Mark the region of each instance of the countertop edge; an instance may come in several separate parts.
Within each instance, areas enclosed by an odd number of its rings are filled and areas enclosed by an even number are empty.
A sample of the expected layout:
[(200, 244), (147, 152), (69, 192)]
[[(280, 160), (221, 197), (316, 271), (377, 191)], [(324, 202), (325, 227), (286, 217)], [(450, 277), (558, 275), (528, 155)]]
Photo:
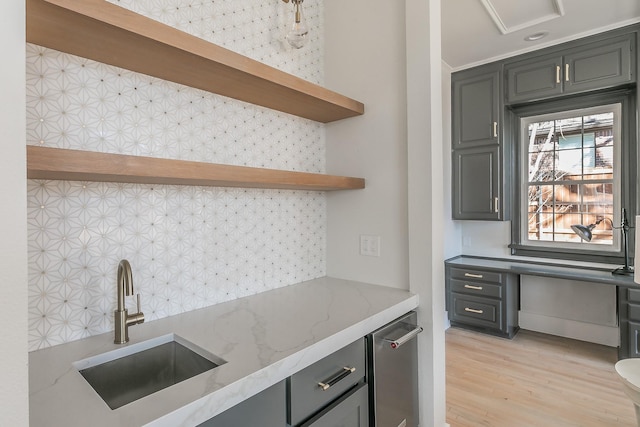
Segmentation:
[[(201, 415), (199, 422), (203, 422), (217, 415), (299, 371), (353, 342), (371, 333), (397, 318), (418, 307), (419, 301), (417, 295), (411, 295), (409, 298), (337, 333), (311, 345), (306, 348), (288, 356), (273, 364), (260, 370), (229, 385), (149, 423), (144, 427), (161, 427), (192, 426), (194, 410), (200, 412), (196, 407), (203, 408), (216, 408)], [(213, 402), (225, 401), (224, 405), (214, 405)], [(249, 386), (251, 393), (241, 393)]]

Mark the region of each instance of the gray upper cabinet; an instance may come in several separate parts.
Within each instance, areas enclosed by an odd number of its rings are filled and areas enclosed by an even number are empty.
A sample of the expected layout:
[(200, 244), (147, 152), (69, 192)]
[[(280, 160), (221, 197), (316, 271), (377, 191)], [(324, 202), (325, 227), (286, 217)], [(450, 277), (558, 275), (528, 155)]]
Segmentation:
[(453, 219), (494, 220), (501, 220), (500, 179), (500, 161), (499, 146), (481, 147), (472, 149), (454, 150), (453, 155), (453, 215)]
[(507, 101), (510, 103), (546, 98), (562, 94), (562, 57), (554, 55), (546, 59), (536, 58), (517, 62), (505, 67), (505, 71), (507, 78)]
[(506, 102), (510, 104), (547, 99), (565, 94), (579, 93), (608, 88), (635, 82), (635, 65), (633, 60), (635, 47), (635, 33), (626, 35), (580, 45), (546, 55), (533, 57), (529, 54), (527, 59), (505, 63), (505, 69), (507, 93)]
[(502, 127), (501, 122), (501, 75), (502, 67), (498, 64), (489, 65), (459, 72), (452, 75), (452, 183), (453, 187), (452, 212), (453, 219), (468, 220), (502, 220), (504, 203), (502, 199), (502, 177), (501, 158), (503, 151), (501, 144)]
[(493, 68), (470, 75), (464, 72), (453, 75), (452, 80), (452, 139), (452, 145), (454, 149), (467, 148), (491, 144), (499, 144), (499, 133), (500, 95), (499, 84), (501, 76), (500, 70)]

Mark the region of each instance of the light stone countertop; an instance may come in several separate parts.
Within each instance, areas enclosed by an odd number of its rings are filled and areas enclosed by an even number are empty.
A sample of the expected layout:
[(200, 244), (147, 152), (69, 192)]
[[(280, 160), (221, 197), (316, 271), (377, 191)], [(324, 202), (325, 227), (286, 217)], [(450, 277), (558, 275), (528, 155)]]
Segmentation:
[[(218, 414), (386, 324), (418, 306), (418, 297), (405, 290), (325, 277), (134, 326), (129, 329), (130, 342), (125, 345), (114, 345), (112, 332), (33, 352), (29, 356), (30, 427), (114, 426), (195, 426)], [(114, 410), (110, 409), (74, 367), (73, 362), (172, 333), (227, 361), (221, 366)]]

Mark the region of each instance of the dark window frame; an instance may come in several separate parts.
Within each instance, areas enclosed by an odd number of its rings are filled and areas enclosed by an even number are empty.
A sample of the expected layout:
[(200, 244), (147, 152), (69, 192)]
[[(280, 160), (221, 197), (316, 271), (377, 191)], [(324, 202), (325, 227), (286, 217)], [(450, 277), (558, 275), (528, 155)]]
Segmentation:
[[(624, 263), (624, 254), (622, 245), (619, 251), (588, 250), (572, 249), (551, 246), (529, 245), (521, 241), (522, 232), (521, 198), (522, 155), (522, 143), (520, 135), (520, 118), (524, 117), (617, 103), (621, 103), (621, 112), (620, 171), (621, 175), (620, 186), (621, 197), (620, 206), (626, 208), (627, 217), (631, 226), (635, 227), (636, 204), (637, 154), (636, 128), (637, 124), (635, 90), (616, 90), (607, 92), (554, 100), (514, 107), (505, 112), (510, 122), (510, 138), (512, 142), (512, 176), (516, 177), (517, 185), (512, 186), (511, 244), (509, 246), (512, 255), (607, 263)], [(633, 259), (635, 243), (633, 229), (629, 234), (629, 256)]]

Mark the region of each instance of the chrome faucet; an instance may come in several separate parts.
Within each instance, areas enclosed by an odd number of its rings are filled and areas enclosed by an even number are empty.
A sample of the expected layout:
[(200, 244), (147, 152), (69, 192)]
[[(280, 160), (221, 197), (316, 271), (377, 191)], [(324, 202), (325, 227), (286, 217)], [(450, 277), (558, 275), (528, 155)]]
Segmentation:
[(140, 295), (137, 293), (137, 313), (130, 315), (125, 307), (125, 295), (129, 296), (133, 294), (133, 283), (131, 266), (128, 261), (123, 259), (119, 262), (117, 273), (117, 308), (114, 312), (115, 322), (115, 336), (114, 343), (119, 344), (123, 344), (129, 341), (128, 330), (129, 326), (144, 322), (144, 315), (140, 309)]

